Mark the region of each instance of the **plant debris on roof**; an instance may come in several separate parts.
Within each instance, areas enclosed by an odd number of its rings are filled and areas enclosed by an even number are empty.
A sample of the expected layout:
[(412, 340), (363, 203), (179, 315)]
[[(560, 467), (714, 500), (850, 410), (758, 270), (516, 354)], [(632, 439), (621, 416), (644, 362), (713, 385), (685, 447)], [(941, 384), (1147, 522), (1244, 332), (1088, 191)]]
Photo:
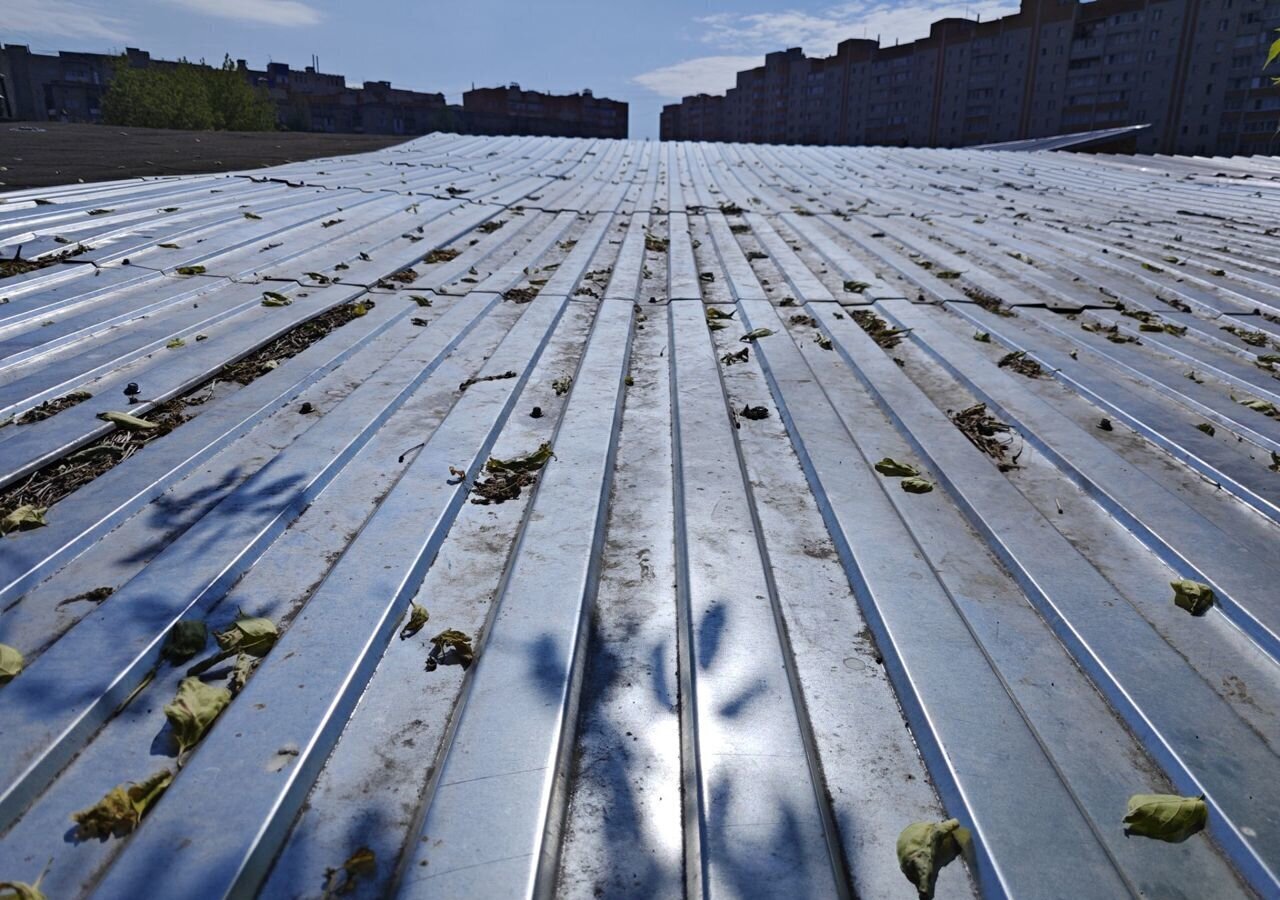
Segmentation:
[(1026, 351), (1013, 351), (1003, 356), (997, 363), (999, 368), (1008, 368), (1029, 378), (1038, 378), (1043, 374), (1043, 370), (1037, 361), (1028, 357)]
[(1013, 430), (1011, 426), (998, 420), (989, 414), (985, 403), (979, 403), (957, 412), (950, 413), (951, 420), (969, 440), (973, 445), (996, 461), (1001, 471), (1006, 471), (1018, 467), (1017, 461), (1022, 452), (1021, 448), (1011, 454)]
[(891, 328), (885, 320), (870, 310), (859, 309), (848, 311), (851, 317), (880, 347), (887, 350), (895, 348), (912, 329), (902, 328)]

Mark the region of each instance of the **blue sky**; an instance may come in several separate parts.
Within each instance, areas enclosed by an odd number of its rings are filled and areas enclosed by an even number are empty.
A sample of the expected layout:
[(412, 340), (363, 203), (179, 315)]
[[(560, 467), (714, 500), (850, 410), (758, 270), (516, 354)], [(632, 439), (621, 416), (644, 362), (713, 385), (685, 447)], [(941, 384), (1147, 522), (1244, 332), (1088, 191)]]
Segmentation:
[(322, 71), (343, 73), (350, 82), (389, 80), (397, 87), (444, 92), (451, 103), (468, 87), (517, 82), (527, 88), (564, 92), (590, 87), (598, 94), (630, 102), (632, 137), (656, 137), (660, 106), (692, 92), (724, 92), (737, 70), (761, 63), (764, 52), (800, 45), (810, 54), (829, 54), (843, 37), (879, 37), (884, 44), (925, 36), (930, 21), (945, 16), (995, 16), (1016, 10), (1016, 0), (916, 0), (845, 3), (701, 0), (459, 0), (447, 4), (429, 0), (69, 0), (0, 0), (0, 42), (30, 44), (35, 51), (77, 50), (110, 51), (133, 45), (167, 58), (182, 56), (220, 61), (225, 51), (258, 67), (273, 59), (301, 68), (317, 53)]

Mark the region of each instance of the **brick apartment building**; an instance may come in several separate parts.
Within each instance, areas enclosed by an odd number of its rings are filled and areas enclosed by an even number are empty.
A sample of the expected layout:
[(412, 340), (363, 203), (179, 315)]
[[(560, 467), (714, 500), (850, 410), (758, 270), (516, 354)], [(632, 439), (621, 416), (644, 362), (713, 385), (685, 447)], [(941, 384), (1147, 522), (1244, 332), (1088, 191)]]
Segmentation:
[[(295, 131), (410, 135), (441, 131), (463, 133), (603, 137), (627, 137), (628, 104), (593, 96), (590, 91), (562, 96), (520, 90), (518, 86), (468, 91), (461, 106), (448, 104), (443, 94), (399, 89), (384, 81), (367, 81), (358, 87), (348, 85), (344, 76), (319, 72), (316, 64), (299, 71), (284, 63), (270, 63), (264, 70), (251, 69), (244, 60), (237, 60), (237, 68), (249, 83), (265, 89), (275, 105), (280, 126)], [(34, 54), (25, 45), (0, 46), (0, 120), (96, 122), (101, 120), (101, 104), (120, 56), (65, 51), (54, 55)], [(176, 66), (176, 62), (154, 59), (146, 51), (130, 48), (124, 53), (128, 64), (135, 67)]]
[(1280, 26), (1280, 0), (1023, 0), (1019, 13), (986, 22), (952, 18), (933, 22), (927, 38), (889, 48), (861, 38), (842, 41), (833, 57), (807, 58), (799, 48), (769, 54), (763, 66), (740, 73), (726, 96), (696, 95), (663, 108), (661, 138), (799, 144), (965, 146), (1148, 123), (1136, 136), (1136, 151), (1193, 154), (1280, 153), (1280, 91), (1261, 70), (1276, 28)]
[(521, 89), (517, 83), (506, 87), (473, 89), (463, 93), (463, 109), (472, 119), (472, 126), (478, 128), (483, 122), (492, 121), (500, 125), (528, 125), (529, 129), (503, 132), (518, 134), (541, 134), (546, 132), (534, 130), (542, 123), (553, 122), (564, 123), (564, 135), (626, 138), (628, 131), (628, 103), (597, 97), (589, 90), (583, 90), (580, 94), (554, 95)]

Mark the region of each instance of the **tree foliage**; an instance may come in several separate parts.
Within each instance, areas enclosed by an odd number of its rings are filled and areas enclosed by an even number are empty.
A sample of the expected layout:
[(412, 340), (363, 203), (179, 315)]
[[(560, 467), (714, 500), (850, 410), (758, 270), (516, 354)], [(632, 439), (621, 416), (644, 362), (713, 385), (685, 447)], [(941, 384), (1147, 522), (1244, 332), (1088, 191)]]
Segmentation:
[(195, 130), (262, 131), (276, 129), (276, 117), (274, 105), (264, 90), (250, 86), (228, 55), (218, 68), (183, 60), (171, 65), (154, 65), (144, 68), (132, 67), (123, 55), (115, 66), (111, 83), (103, 99), (103, 121), (108, 125)]

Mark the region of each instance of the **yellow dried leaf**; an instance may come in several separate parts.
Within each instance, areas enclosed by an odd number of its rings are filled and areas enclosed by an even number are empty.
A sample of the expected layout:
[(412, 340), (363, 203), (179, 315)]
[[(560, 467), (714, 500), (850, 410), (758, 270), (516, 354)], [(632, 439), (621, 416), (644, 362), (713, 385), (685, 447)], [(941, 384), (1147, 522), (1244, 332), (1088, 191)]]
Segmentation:
[(24, 655), (14, 647), (4, 644), (0, 644), (0, 684), (6, 684), (21, 673), (25, 665)]
[(105, 838), (113, 836), (121, 837), (134, 831), (147, 811), (160, 798), (175, 776), (166, 768), (140, 783), (126, 783), (113, 788), (94, 806), (73, 814), (72, 818), (77, 824), (77, 834), (80, 839)]
[(227, 689), (206, 685), (197, 678), (187, 676), (180, 684), (174, 702), (164, 707), (164, 713), (169, 721), (179, 747), (180, 754), (184, 754), (196, 745), (233, 697)]
[(44, 517), (48, 507), (37, 507), (29, 505), (24, 505), (16, 508), (0, 519), (0, 537), (10, 532), (27, 530), (48, 525)]

